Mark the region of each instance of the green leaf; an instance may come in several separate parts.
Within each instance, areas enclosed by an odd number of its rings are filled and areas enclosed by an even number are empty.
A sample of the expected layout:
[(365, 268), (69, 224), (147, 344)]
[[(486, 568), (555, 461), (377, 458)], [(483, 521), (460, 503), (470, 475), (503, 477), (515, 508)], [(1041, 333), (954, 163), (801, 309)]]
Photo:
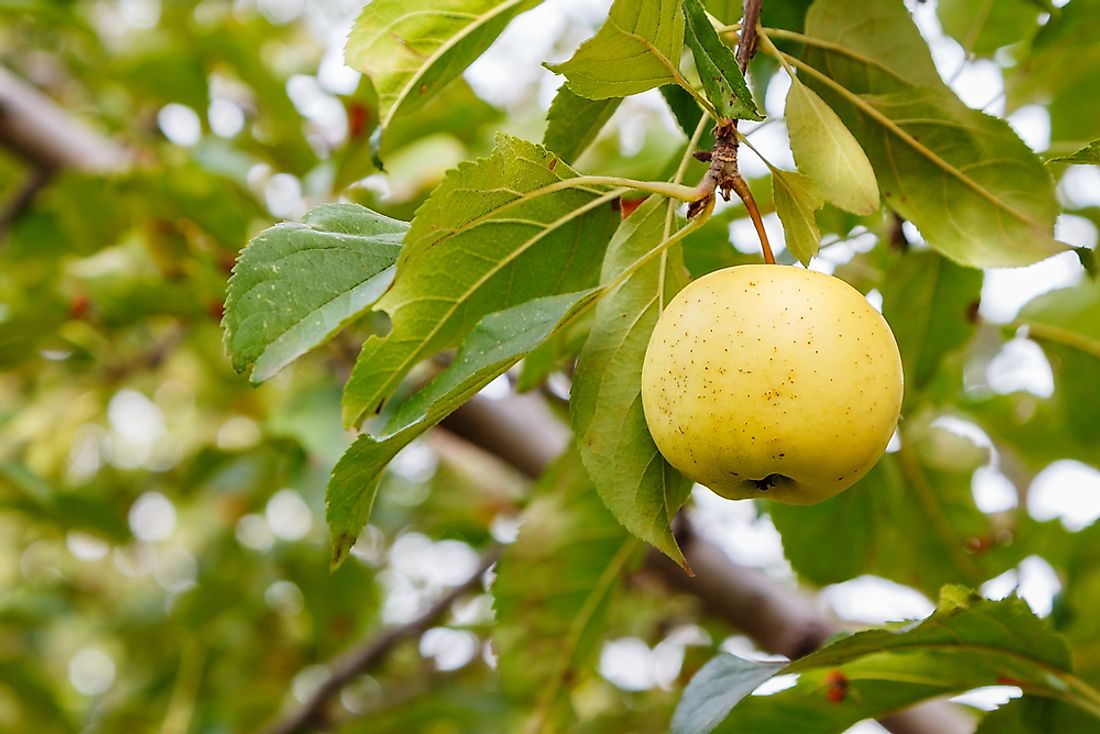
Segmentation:
[(786, 101), (785, 115), (792, 151), (799, 169), (818, 184), (831, 204), (857, 214), (868, 215), (879, 207), (879, 193), (874, 171), (858, 142), (833, 110), (815, 93), (796, 79), (793, 79)]
[[(29, 726), (31, 721), (36, 732), (60, 732), (78, 730), (79, 726), (58, 694), (56, 682), (46, 670), (44, 661), (33, 660), (29, 656), (8, 654), (0, 659), (0, 686), (12, 700), (11, 720), (19, 721), (20, 713), (24, 714)], [(18, 595), (17, 591), (7, 595), (10, 600)]]
[(738, 64), (735, 54), (722, 40), (711, 23), (701, 0), (683, 0), (686, 23), (686, 40), (692, 52), (704, 91), (720, 116), (736, 119), (762, 120)]
[(565, 84), (558, 89), (547, 115), (547, 127), (543, 141), (543, 146), (554, 152), (566, 162), (572, 164), (595, 139), (602, 128), (622, 102), (621, 98), (614, 97), (598, 100), (592, 100), (576, 95)]
[[(400, 124), (385, 129), (384, 134), (376, 137), (372, 133), (377, 130), (377, 98), (368, 80), (364, 78), (355, 97), (343, 101), (350, 114), (361, 114), (364, 121), (358, 136), (353, 138), (335, 155), (337, 167), (333, 184), (333, 191), (339, 191), (377, 171), (378, 157), (389, 164), (392, 156), (401, 156), (425, 143), (424, 138), (444, 139), (450, 144), (457, 140), (470, 149), (480, 149), (486, 137), (485, 132), (498, 126), (505, 113), (478, 96), (464, 79), (458, 78), (446, 86), (417, 109), (401, 116)], [(398, 172), (390, 170), (387, 174), (394, 178)]]
[[(641, 366), (649, 338), (665, 303), (685, 284), (685, 270), (677, 247), (641, 266), (597, 305), (592, 330), (578, 360), (570, 398), (571, 417), (582, 460), (605, 505), (628, 530), (682, 565), (686, 563), (670, 529), (671, 519), (689, 495), (690, 483), (664, 460), (649, 433), (641, 404)], [(675, 218), (674, 209), (664, 200), (652, 196), (621, 224), (608, 249), (601, 278), (606, 284), (669, 236)]]
[(1086, 281), (1077, 286), (1055, 290), (1035, 298), (1022, 309), (1015, 325), (1027, 327), (1028, 337), (1039, 343), (1050, 358), (1056, 386), (1056, 399), (1060, 404), (1071, 432), (1077, 434), (1077, 441), (1100, 441), (1100, 425), (1096, 420), (1096, 386), (1100, 380), (1100, 311), (1100, 285), (1093, 281)]
[(762, 733), (793, 731), (821, 734), (839, 733), (864, 718), (879, 718), (919, 701), (983, 686), (1012, 684), (1021, 686), (1027, 693), (1068, 702), (1094, 715), (1100, 713), (1099, 694), (1073, 674), (1065, 641), (1032, 613), (1026, 603), (1016, 597), (990, 602), (960, 586), (947, 586), (942, 590), (936, 611), (918, 625), (902, 625), (861, 632), (841, 639), (780, 669), (777, 674), (801, 674), (796, 686), (770, 696), (745, 698), (716, 731)]
[(685, 688), (674, 714), (671, 728), (672, 734), (708, 734), (728, 715), (734, 705), (775, 674), (785, 664), (749, 661), (733, 655), (724, 653), (712, 659), (698, 671)]
[(1100, 438), (1090, 424), (1082, 433), (1069, 418), (1070, 410), (1076, 416), (1090, 412), (1095, 416), (1095, 410), (1079, 406), (1092, 406), (1092, 392), (1089, 400), (1080, 400), (1081, 393), (1066, 385), (1060, 375), (1056, 378), (1055, 399), (1042, 399), (1028, 392), (1018, 391), (1008, 395), (997, 395), (958, 401), (965, 414), (972, 418), (991, 438), (1002, 452), (1008, 451), (1020, 465), (1032, 474), (1036, 474), (1048, 465), (1061, 459), (1071, 459), (1096, 465), (1100, 456)]
[[(802, 579), (821, 586), (845, 581), (870, 572), (876, 561), (875, 552), (888, 535), (875, 525), (890, 504), (883, 496), (884, 485), (891, 498), (904, 490), (890, 458), (886, 456), (857, 484), (829, 500), (805, 507), (774, 503), (768, 504), (768, 512), (783, 540), (785, 556)], [(843, 538), (839, 540), (836, 530), (839, 526), (845, 528)]]
[(1005, 71), (1006, 108), (1009, 113), (1029, 103), (1041, 104), (1049, 111), (1052, 143), (1063, 143), (1077, 146), (1096, 138), (1100, 125), (1100, 96), (1096, 92), (1100, 84), (1100, 46), (1096, 42), (1095, 29), (1100, 21), (1100, 3), (1095, 0), (1076, 0), (1061, 8), (1052, 16), (1035, 37), (1030, 50), (1020, 61)]
[(1071, 155), (1054, 157), (1047, 160), (1047, 164), (1054, 163), (1081, 164), (1087, 164), (1100, 165), (1100, 140), (1096, 140), (1072, 154)]
[(410, 225), (353, 204), (325, 204), (306, 214), (301, 223), (283, 223), (263, 231), (241, 252), (228, 285), (224, 319), (225, 343), (235, 369), (240, 372), (250, 368), (253, 383), (263, 382), (294, 360), (334, 335), (349, 319), (366, 310), (391, 284), (401, 242)]
[(1040, 341), (1063, 344), (1096, 359), (1100, 359), (1100, 321), (1095, 317), (1100, 310), (1100, 286), (1092, 282), (1085, 282), (1076, 286), (1054, 290), (1036, 297), (1021, 309), (1017, 323), (1028, 327), (1030, 336)]
[(1052, 614), (1069, 641), (1079, 673), (1094, 685), (1100, 681), (1100, 620), (1093, 612), (1100, 588), (1100, 524), (1095, 523), (1072, 536), (1072, 551), (1065, 566), (1064, 589)]
[[(753, 696), (743, 700), (715, 731), (721, 734), (740, 734), (749, 730), (755, 734), (786, 734), (793, 731), (802, 734), (841, 734), (860, 721), (884, 716), (930, 698), (955, 692), (946, 682), (938, 680), (934, 671), (899, 656), (882, 656), (866, 662), (859, 661), (838, 669), (818, 669), (802, 672), (794, 686), (771, 696)], [(829, 695), (844, 696), (837, 704), (830, 699)]]
[(366, 5), (350, 32), (345, 53), (346, 63), (370, 77), (378, 96), (381, 129), (386, 129), (399, 114), (416, 109), (461, 73), (488, 48), (512, 18), (538, 4), (539, 0), (452, 0), (443, 7), (435, 0), (375, 0)]
[(40, 359), (39, 353), (40, 345), (63, 324), (68, 315), (66, 305), (60, 298), (51, 294), (39, 293), (35, 301), (14, 309), (5, 302), (0, 310), (0, 368), (6, 369), (32, 359)]
[[(816, 667), (840, 665), (866, 656), (888, 652), (919, 651), (933, 653), (944, 651), (956, 658), (953, 669), (944, 673), (965, 677), (976, 673), (978, 668), (997, 668), (998, 675), (1033, 684), (1038, 688), (1060, 693), (1065, 690), (1056, 680), (1071, 672), (1070, 654), (1064, 639), (1034, 614), (1023, 600), (1013, 597), (998, 601), (990, 601), (961, 586), (945, 586), (941, 591), (936, 611), (917, 626), (864, 631), (841, 639), (787, 666), (783, 672), (798, 672)], [(979, 679), (967, 686), (984, 685)], [(965, 654), (968, 650), (979, 654), (971, 656)], [(995, 682), (992, 675), (986, 684)]]
[[(946, 88), (936, 70), (928, 47), (903, 3), (889, 0), (861, 4), (858, 15), (853, 13), (851, 4), (845, 0), (815, 0), (807, 13), (805, 23), (807, 60), (833, 78), (858, 91), (878, 94), (917, 87)], [(861, 81), (858, 87), (851, 83), (857, 78)]]
[(437, 423), (548, 338), (575, 313), (589, 303), (600, 291), (590, 290), (535, 299), (485, 317), (467, 336), (451, 365), (395, 411), (380, 438), (362, 434), (340, 459), (333, 471), (326, 492), (326, 516), (332, 540), (332, 566), (343, 562), (370, 515), (382, 471), (400, 450)]
[(420, 434), (410, 429), (406, 434), (380, 441), (364, 433), (347, 450), (334, 467), (326, 488), (326, 521), (329, 528), (331, 548), (331, 567), (334, 571), (344, 561), (370, 517), (382, 472), (401, 449)]
[(578, 355), (589, 332), (592, 310), (589, 310), (572, 322), (569, 327), (545, 342), (523, 359), (519, 374), (516, 378), (514, 387), (517, 392), (528, 392), (544, 384), (553, 371), (561, 369), (572, 371), (575, 360)]
[(1030, 0), (940, 0), (937, 5), (937, 13), (945, 33), (958, 41), (965, 51), (981, 56), (991, 56), (1000, 48), (1013, 44), (1028, 41), (1039, 28), (1040, 5)]
[(608, 19), (594, 36), (582, 44), (572, 58), (561, 64), (546, 66), (553, 72), (566, 75), (568, 87), (576, 94), (592, 99), (630, 96), (664, 84), (678, 82), (680, 78), (678, 67), (684, 40), (684, 19), (679, 0), (653, 0), (644, 4), (631, 0), (616, 0), (610, 10)]
[(585, 669), (592, 665), (601, 641), (607, 612), (625, 576), (628, 563), (640, 546), (606, 510), (588, 479), (575, 450), (569, 450), (541, 477), (534, 500), (524, 513), (524, 523), (515, 543), (506, 548), (500, 560), (493, 589), (495, 611), (494, 640), (499, 656), (500, 679), (510, 696), (535, 703), (534, 719), (550, 717), (567, 703), (563, 700)]
[(1055, 731), (1059, 734), (1091, 734), (1096, 731), (1097, 725), (1096, 719), (1088, 714), (1061, 701), (1041, 698), (1026, 697), (1010, 701), (984, 717), (974, 734), (1042, 734)]
[[(736, 23), (741, 17), (743, 10), (743, 5), (741, 0), (704, 0), (705, 9), (720, 22), (728, 24)], [(762, 5), (762, 12), (765, 10)]]
[(906, 387), (906, 399), (912, 398), (929, 385), (947, 355), (967, 342), (975, 331), (974, 316), (981, 292), (982, 275), (980, 271), (962, 267), (933, 252), (908, 252), (902, 256), (887, 274), (883, 314), (891, 326), (902, 356)]
[(800, 71), (844, 121), (861, 144), (873, 166), (884, 198), (894, 210), (914, 223), (932, 246), (959, 263), (977, 267), (1026, 265), (1065, 249), (1053, 239), (1053, 225), (1058, 209), (1051, 176), (1005, 121), (968, 108), (935, 76), (928, 50), (901, 3), (875, 3), (867, 16), (852, 20), (849, 4), (838, 0), (819, 0), (807, 16), (807, 34), (818, 41), (808, 40), (807, 63), (797, 62)]
[(126, 521), (126, 515), (112, 500), (87, 491), (65, 491), (23, 464), (12, 460), (2, 460), (0, 467), (0, 504), (4, 509), (17, 511), (38, 522), (47, 523), (66, 530), (83, 529), (115, 542), (127, 542), (133, 535)]
[(808, 265), (812, 257), (817, 254), (821, 239), (814, 212), (823, 206), (824, 200), (820, 191), (813, 180), (800, 173), (771, 168), (775, 209), (783, 225), (786, 246), (793, 256), (803, 264)]
[(886, 454), (864, 479), (838, 496), (813, 506), (797, 508), (779, 503), (770, 503), (768, 511), (783, 538), (786, 555), (797, 572), (807, 580), (820, 585), (840, 582), (864, 574), (874, 574), (933, 594), (942, 584), (963, 582), (977, 584), (1017, 565), (1027, 551), (1005, 539), (998, 531), (1022, 532), (1031, 522), (1023, 510), (1020, 516), (1001, 519), (997, 524), (975, 505), (971, 486), (974, 469), (988, 462), (988, 451), (963, 436), (929, 424), (926, 416), (910, 416), (903, 425), (901, 451)]
[(495, 687), (491, 687), (478, 680), (460, 679), (417, 691), (416, 695), (395, 696), (386, 700), (386, 704), (373, 709), (364, 725), (346, 725), (342, 727), (345, 732), (432, 732), (451, 732), (466, 734), (496, 731), (502, 721), (509, 721), (515, 716), (514, 710)]
[[(761, 8), (760, 23), (767, 28), (778, 28), (801, 32), (804, 28), (806, 14), (814, 0), (787, 0), (786, 2), (762, 4)], [(736, 21), (742, 10), (743, 4), (737, 0), (707, 0), (708, 9), (720, 19), (727, 23)]]
[(417, 213), (405, 240), (392, 289), (376, 305), (391, 315), (392, 331), (386, 336), (366, 340), (344, 392), (345, 423), (356, 426), (369, 412), (377, 412), (415, 362), (454, 345), (486, 314), (544, 296), (575, 291), (595, 285), (597, 268), (618, 216), (610, 204), (619, 194), (569, 182), (577, 175), (554, 154), (523, 140), (502, 136), (490, 157), (465, 164), (450, 172)]
[[(914, 222), (931, 245), (955, 261), (976, 267), (1026, 265), (1066, 249), (1053, 239), (1053, 223), (1058, 211), (1051, 178), (1038, 160), (1005, 121), (965, 107), (958, 99), (927, 91), (916, 99), (905, 99), (903, 94), (873, 99), (870, 104), (892, 122), (893, 128), (885, 124), (878, 130), (874, 158), (886, 199), (898, 213)], [(897, 175), (881, 175), (885, 169)], [(932, 119), (919, 119), (931, 113)], [(1022, 188), (1015, 182), (1027, 182)]]
[(848, 121), (873, 163), (884, 198), (892, 209), (916, 225), (930, 245), (957, 262), (974, 267), (1009, 267), (1029, 264), (1064, 250), (1065, 246), (1053, 239), (1053, 223), (1058, 211), (1051, 176), (1005, 121), (965, 107), (954, 95), (925, 89), (880, 96), (846, 96)]

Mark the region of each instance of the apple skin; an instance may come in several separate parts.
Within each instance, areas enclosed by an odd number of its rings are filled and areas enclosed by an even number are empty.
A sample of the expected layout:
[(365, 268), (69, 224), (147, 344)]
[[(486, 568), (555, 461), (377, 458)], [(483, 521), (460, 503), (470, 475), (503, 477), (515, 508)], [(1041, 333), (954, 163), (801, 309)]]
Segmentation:
[(814, 504), (836, 495), (863, 477), (882, 455), (897, 425), (903, 394), (902, 364), (896, 342), (886, 321), (857, 290), (838, 278), (792, 266), (744, 265), (715, 271), (692, 282), (669, 302), (650, 337), (642, 369), (641, 392), (644, 414), (655, 443), (669, 463), (689, 478), (730, 499), (766, 498), (794, 504)]

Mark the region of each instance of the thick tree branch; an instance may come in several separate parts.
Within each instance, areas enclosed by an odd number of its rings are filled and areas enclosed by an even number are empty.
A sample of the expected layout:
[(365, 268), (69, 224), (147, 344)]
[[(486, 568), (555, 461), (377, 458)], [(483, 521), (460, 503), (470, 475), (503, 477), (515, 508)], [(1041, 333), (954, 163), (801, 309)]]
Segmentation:
[(123, 170), (130, 162), (129, 154), (110, 139), (74, 119), (66, 111), (45, 95), (4, 68), (0, 65), (0, 142), (37, 169), (49, 171), (68, 168), (92, 172), (113, 172)]
[(761, 649), (796, 659), (816, 650), (837, 629), (810, 597), (783, 586), (759, 571), (735, 564), (719, 547), (698, 536), (686, 522), (677, 538), (696, 576), (688, 577), (676, 564), (658, 552), (650, 552), (645, 569), (667, 585), (697, 597), (709, 613), (727, 622), (754, 640)]
[(479, 394), (445, 419), (442, 425), (457, 435), (499, 457), (530, 478), (538, 477), (551, 462), (565, 450), (570, 438), (569, 430), (556, 417), (543, 399), (533, 394), (518, 394), (502, 400), (489, 399)]
[(373, 668), (385, 659), (395, 646), (404, 640), (422, 633), (438, 621), (459, 598), (476, 587), (487, 570), (496, 562), (500, 552), (499, 546), (495, 546), (483, 555), (477, 571), (462, 583), (452, 589), (418, 617), (408, 623), (386, 629), (360, 646), (350, 650), (328, 666), (331, 672), (329, 677), (302, 706), (285, 718), (275, 720), (261, 730), (261, 734), (294, 734), (324, 726), (327, 720), (326, 708), (331, 700), (337, 696), (343, 687), (358, 675)]
[(892, 247), (903, 252), (909, 249), (910, 243), (903, 227), (905, 221), (898, 213), (894, 212), (890, 215), (889, 222), (889, 242)]

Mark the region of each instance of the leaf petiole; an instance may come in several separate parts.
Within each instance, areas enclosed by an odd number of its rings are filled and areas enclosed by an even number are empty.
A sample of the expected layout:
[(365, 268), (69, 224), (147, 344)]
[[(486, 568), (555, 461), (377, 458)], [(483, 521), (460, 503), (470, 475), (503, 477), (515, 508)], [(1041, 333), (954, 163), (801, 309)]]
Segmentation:
[(628, 266), (614, 279), (603, 288), (603, 292), (594, 300), (598, 300), (615, 289), (631, 275), (650, 260), (698, 229), (708, 220), (713, 211), (714, 203), (714, 196), (706, 200), (703, 207), (696, 216), (689, 220), (687, 225), (663, 240), (657, 245)]
[(800, 84), (795, 71), (782, 52), (775, 46), (767, 32), (762, 25), (758, 25), (756, 35), (757, 39), (761, 42), (765, 50), (771, 55), (775, 57), (791, 79), (792, 84)]
[(610, 176), (585, 176), (567, 179), (571, 186), (586, 185), (606, 186), (626, 188), (659, 195), (685, 202), (692, 202), (701, 198), (695, 188), (676, 183), (647, 181), (642, 181)]

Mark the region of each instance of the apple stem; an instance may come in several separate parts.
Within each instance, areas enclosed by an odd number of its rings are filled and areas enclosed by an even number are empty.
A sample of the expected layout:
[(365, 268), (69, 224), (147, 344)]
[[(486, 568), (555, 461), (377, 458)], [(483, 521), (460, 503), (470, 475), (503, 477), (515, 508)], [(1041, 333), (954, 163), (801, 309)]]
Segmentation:
[(757, 232), (760, 242), (764, 260), (768, 264), (777, 264), (771, 248), (758, 206), (745, 180), (740, 175), (736, 175), (730, 180), (733, 190), (742, 200)]
[[(695, 154), (698, 159), (710, 162), (707, 172), (695, 190), (694, 197), (686, 210), (689, 219), (694, 217), (714, 200), (716, 188), (728, 202), (731, 190), (737, 193), (745, 206), (759, 237), (764, 260), (768, 265), (776, 262), (765, 231), (759, 209), (744, 178), (739, 173), (737, 157), (738, 149), (738, 119), (720, 118), (714, 129), (715, 143), (711, 151), (701, 151)], [(736, 55), (739, 68), (743, 74), (756, 49), (756, 33), (762, 0), (743, 0), (743, 17)]]

